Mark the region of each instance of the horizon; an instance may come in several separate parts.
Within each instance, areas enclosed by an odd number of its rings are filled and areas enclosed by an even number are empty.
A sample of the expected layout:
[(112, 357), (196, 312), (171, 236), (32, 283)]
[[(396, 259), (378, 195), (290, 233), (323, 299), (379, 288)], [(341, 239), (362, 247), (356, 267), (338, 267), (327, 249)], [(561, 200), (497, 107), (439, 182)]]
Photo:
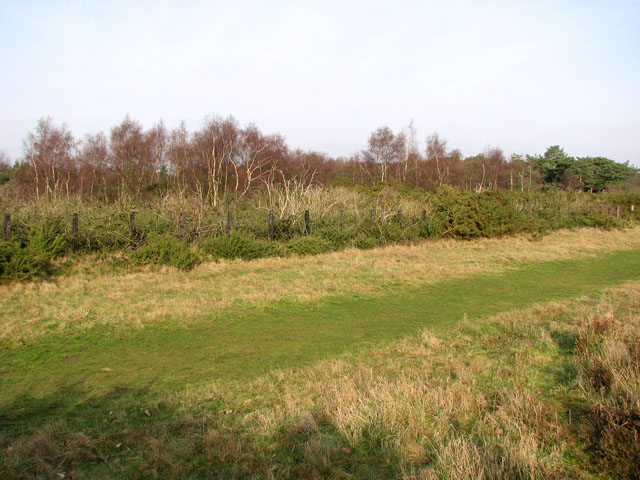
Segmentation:
[(640, 168), (640, 92), (635, 83), (640, 74), (640, 32), (635, 28), (640, 19), (638, 2), (553, 2), (457, 1), (445, 6), (432, 2), (404, 2), (391, 6), (381, 2), (326, 2), (301, 5), (287, 0), (267, 6), (253, 0), (232, 5), (174, 1), (102, 4), (23, 2), (17, 5), (3, 0), (0, 4), (0, 59), (6, 74), (0, 78), (0, 147), (14, 162), (22, 157), (22, 141), (41, 118), (50, 116), (56, 125), (66, 124), (77, 139), (102, 131), (107, 133), (127, 115), (147, 129), (162, 119), (169, 130), (184, 120), (190, 132), (196, 131), (208, 115), (233, 116), (242, 126), (253, 122), (264, 134), (280, 133), (291, 148), (325, 153), (331, 157), (346, 157), (365, 149), (369, 135), (384, 124), (397, 133), (413, 119), (421, 153), (427, 136), (436, 131), (467, 158), (491, 148), (501, 148), (507, 157), (513, 153), (540, 155), (551, 145), (560, 145), (571, 157), (602, 156)]

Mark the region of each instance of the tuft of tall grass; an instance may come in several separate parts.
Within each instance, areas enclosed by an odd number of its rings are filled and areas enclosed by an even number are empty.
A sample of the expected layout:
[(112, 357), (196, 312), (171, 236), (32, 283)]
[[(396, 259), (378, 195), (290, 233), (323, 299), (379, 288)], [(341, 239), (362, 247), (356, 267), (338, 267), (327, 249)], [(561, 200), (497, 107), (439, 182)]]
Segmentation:
[(589, 404), (588, 429), (593, 448), (599, 452), (598, 458), (603, 467), (617, 478), (639, 479), (640, 451), (640, 324), (637, 311), (626, 318), (621, 318), (611, 310), (603, 312), (598, 312), (586, 320), (581, 326), (576, 344), (576, 355), (579, 374), (579, 383)]

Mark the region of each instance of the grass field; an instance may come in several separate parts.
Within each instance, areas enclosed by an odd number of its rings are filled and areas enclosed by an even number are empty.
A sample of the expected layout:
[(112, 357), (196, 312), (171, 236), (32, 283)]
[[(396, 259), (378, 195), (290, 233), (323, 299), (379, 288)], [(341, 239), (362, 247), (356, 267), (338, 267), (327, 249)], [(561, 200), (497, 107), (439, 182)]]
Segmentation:
[(57, 281), (0, 286), (3, 303), (0, 361), (0, 478), (88, 478), (559, 478), (638, 478), (629, 465), (640, 459), (639, 390), (640, 228), (607, 232), (590, 229), (557, 232), (536, 241), (524, 237), (466, 242), (445, 241), (364, 251), (352, 250), (313, 257), (209, 263), (187, 273), (165, 268), (143, 268), (127, 272), (109, 272), (89, 263)]

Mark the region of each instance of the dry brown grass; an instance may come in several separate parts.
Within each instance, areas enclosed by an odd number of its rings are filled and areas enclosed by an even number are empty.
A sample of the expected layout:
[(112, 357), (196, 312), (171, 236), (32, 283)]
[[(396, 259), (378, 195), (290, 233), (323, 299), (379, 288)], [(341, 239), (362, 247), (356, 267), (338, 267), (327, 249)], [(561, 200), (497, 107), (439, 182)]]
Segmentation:
[(588, 417), (589, 435), (592, 445), (599, 453), (599, 459), (606, 469), (619, 478), (638, 479), (640, 476), (640, 304), (636, 297), (634, 309), (626, 312), (617, 312), (610, 308), (605, 308), (588, 318), (581, 326), (576, 346), (579, 372), (579, 384), (590, 405)]
[[(19, 470), (37, 472), (46, 477), (84, 461), (110, 467), (100, 470), (104, 477), (119, 478), (129, 461), (141, 465), (136, 477), (182, 478), (204, 472), (216, 472), (225, 478), (385, 478), (423, 479), (602, 478), (603, 474), (637, 479), (637, 470), (629, 470), (637, 442), (633, 427), (618, 423), (620, 411), (636, 415), (638, 404), (638, 346), (640, 342), (640, 282), (633, 282), (608, 291), (600, 299), (584, 298), (502, 314), (480, 322), (465, 321), (445, 336), (426, 331), (387, 346), (298, 369), (272, 372), (246, 385), (213, 384), (166, 397), (160, 401), (180, 412), (173, 424), (134, 428), (128, 427), (106, 440), (96, 433), (92, 438), (56, 423), (16, 440), (0, 439), (1, 467), (9, 477)], [(576, 338), (578, 377), (562, 381), (555, 378), (575, 363), (568, 342)], [(593, 436), (595, 426), (600, 429), (599, 455), (589, 457), (589, 441), (578, 433), (583, 430)], [(113, 452), (116, 440), (136, 454), (130, 458), (121, 450), (102, 460), (96, 452)], [(606, 388), (592, 383), (593, 371), (608, 370)], [(585, 421), (570, 411), (591, 410)], [(224, 410), (211, 412), (210, 405), (224, 405)], [(599, 362), (600, 370), (590, 367)]]
[[(541, 375), (558, 360), (557, 344), (551, 337), (559, 332), (572, 333), (593, 311), (635, 320), (632, 327), (626, 322), (624, 355), (618, 345), (606, 349), (606, 354), (617, 366), (617, 397), (638, 401), (638, 366), (636, 346), (639, 339), (640, 283), (636, 282), (614, 290), (597, 302), (585, 299), (569, 303), (556, 303), (501, 315), (489, 320), (490, 336), (485, 325), (462, 325), (450, 339), (438, 338), (426, 331), (382, 350), (372, 351), (368, 359), (324, 362), (293, 377), (269, 376), (251, 385), (252, 412), (241, 419), (243, 426), (258, 435), (274, 435), (280, 425), (290, 425), (314, 439), (319, 423), (330, 424), (354, 451), (363, 443), (375, 443), (390, 460), (399, 458), (404, 478), (571, 478), (592, 475), (588, 465), (578, 468), (566, 458), (575, 453), (572, 420), (559, 410), (554, 383)], [(637, 437), (610, 438), (607, 447), (624, 460)], [(212, 396), (222, 394), (213, 387)], [(202, 392), (191, 392), (197, 399)]]
[(71, 432), (62, 421), (44, 426), (35, 433), (16, 442), (12, 442), (5, 445), (4, 439), (0, 435), (0, 444), (4, 458), (0, 465), (0, 478), (10, 474), (2, 469), (19, 465), (23, 471), (22, 478), (64, 478), (59, 476), (62, 471), (63, 466), (69, 466), (81, 462), (91, 462), (96, 460), (100, 457), (95, 451), (95, 447), (87, 436), (78, 432)]
[(168, 267), (157, 269), (144, 269), (129, 273), (101, 273), (96, 270), (48, 281), (0, 286), (0, 294), (4, 307), (0, 315), (0, 339), (19, 341), (51, 331), (91, 327), (97, 324), (107, 324), (115, 327), (138, 328), (152, 322), (172, 321), (187, 322), (212, 313), (228, 311), (240, 304), (264, 305), (283, 300), (307, 302), (334, 295), (373, 294), (387, 288), (439, 282), (475, 274), (501, 271), (516, 267), (521, 262), (549, 261), (588, 256), (604, 251), (637, 249), (640, 245), (640, 226), (626, 230), (604, 231), (593, 229), (556, 232), (535, 242), (525, 237), (475, 240), (471, 242), (448, 240), (382, 248), (366, 251), (354, 249), (312, 257), (272, 258), (245, 262), (240, 260), (211, 262), (185, 273)]
[[(330, 424), (353, 451), (363, 443), (375, 443), (390, 461), (399, 457), (404, 478), (564, 478), (591, 474), (587, 468), (577, 471), (566, 458), (573, 449), (571, 419), (557, 409), (557, 399), (549, 398), (549, 379), (539, 376), (557, 361), (557, 346), (552, 337), (559, 332), (575, 332), (581, 319), (593, 312), (611, 308), (639, 313), (640, 282), (616, 289), (597, 303), (585, 298), (571, 303), (556, 303), (494, 317), (485, 325), (462, 325), (450, 339), (438, 338), (427, 331), (386, 348), (369, 352), (369, 358), (346, 358), (340, 361), (327, 361), (293, 375), (287, 372), (269, 375), (251, 384), (243, 395), (236, 397), (214, 385), (173, 400), (195, 406), (205, 399), (224, 399), (233, 411), (251, 411), (240, 418), (241, 428), (258, 437), (276, 437), (282, 425), (316, 443), (320, 424)], [(324, 447), (324, 459), (339, 459), (338, 445), (333, 455)], [(311, 443), (304, 448), (316, 448)]]

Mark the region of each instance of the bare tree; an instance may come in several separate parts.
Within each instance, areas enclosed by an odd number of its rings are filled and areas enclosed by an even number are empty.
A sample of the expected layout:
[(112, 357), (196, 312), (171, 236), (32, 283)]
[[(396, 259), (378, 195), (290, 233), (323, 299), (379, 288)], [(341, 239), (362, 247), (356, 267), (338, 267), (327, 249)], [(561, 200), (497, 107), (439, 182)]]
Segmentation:
[(385, 126), (379, 128), (370, 135), (368, 142), (368, 150), (363, 153), (381, 166), (381, 182), (387, 181), (387, 173), (389, 164), (397, 159), (399, 155), (399, 148), (401, 144), (393, 133), (390, 128)]
[(51, 118), (41, 118), (33, 131), (28, 133), (23, 143), (24, 155), (34, 174), (36, 196), (38, 197), (42, 194), (55, 197), (59, 195), (61, 188), (61, 181), (65, 178), (68, 192), (69, 181), (74, 169), (73, 158), (75, 153), (76, 143), (74, 137), (64, 124), (60, 127), (55, 126)]
[(196, 154), (199, 162), (205, 166), (206, 176), (206, 195), (211, 204), (215, 206), (219, 203), (221, 194), (225, 192), (231, 181), (237, 190), (238, 186), (238, 165), (239, 129), (233, 116), (226, 119), (215, 117), (208, 120), (200, 131), (196, 132), (193, 140)]
[(416, 134), (413, 119), (411, 119), (408, 126), (406, 127), (398, 137), (399, 139), (401, 137), (398, 147), (401, 148), (402, 154), (401, 158), (402, 166), (402, 182), (406, 184), (410, 163), (413, 159), (416, 176), (416, 185), (417, 183), (419, 164), (419, 158), (416, 139)]
[(447, 142), (445, 139), (441, 139), (438, 133), (434, 133), (427, 137), (426, 154), (427, 161), (435, 164), (435, 169), (437, 176), (437, 185), (441, 186), (447, 182), (450, 174), (450, 164), (446, 161), (447, 151), (446, 152)]
[(97, 189), (100, 189), (100, 194), (105, 202), (108, 200), (108, 195), (110, 179), (108, 141), (103, 132), (93, 135), (87, 135), (84, 140), (80, 145), (79, 152), (80, 173), (81, 177), (80, 191), (84, 193), (85, 183), (88, 183), (88, 194), (92, 197), (97, 194)]
[(190, 135), (186, 128), (185, 122), (181, 122), (180, 126), (171, 131), (168, 138), (167, 153), (167, 160), (168, 170), (174, 186), (183, 195), (190, 183), (188, 179), (189, 172), (193, 173), (194, 162), (193, 161), (193, 147), (190, 139)]
[(503, 174), (506, 171), (504, 167), (505, 163), (504, 154), (500, 148), (487, 148), (484, 153), (470, 157), (465, 159), (465, 167), (467, 178), (466, 188), (471, 191), (472, 190), (478, 193), (488, 190), (493, 190), (498, 188), (501, 182), (506, 184), (507, 182)]
[(11, 160), (7, 154), (4, 150), (0, 150), (0, 172), (4, 172), (10, 169), (12, 164)]
[(264, 136), (256, 126), (251, 124), (241, 131), (240, 148), (238, 154), (238, 161), (241, 167), (244, 184), (240, 192), (244, 196), (254, 184), (272, 172), (279, 167), (280, 162), (287, 154), (287, 148), (283, 137), (276, 135)]
[(144, 178), (145, 164), (148, 160), (148, 146), (141, 125), (137, 122), (132, 120), (127, 116), (120, 125), (112, 128), (110, 138), (110, 152), (109, 159), (112, 167), (117, 174), (119, 186), (118, 187), (120, 196), (125, 193), (134, 194), (139, 194), (142, 189)]
[(493, 190), (497, 189), (503, 177), (505, 163), (504, 152), (498, 147), (493, 147), (487, 149), (484, 155), (487, 161), (487, 178), (486, 189)]
[(145, 134), (147, 144), (149, 159), (146, 163), (145, 168), (151, 184), (157, 184), (159, 180), (159, 176), (161, 172), (166, 172), (168, 165), (167, 155), (168, 141), (168, 134), (163, 122), (161, 121)]

